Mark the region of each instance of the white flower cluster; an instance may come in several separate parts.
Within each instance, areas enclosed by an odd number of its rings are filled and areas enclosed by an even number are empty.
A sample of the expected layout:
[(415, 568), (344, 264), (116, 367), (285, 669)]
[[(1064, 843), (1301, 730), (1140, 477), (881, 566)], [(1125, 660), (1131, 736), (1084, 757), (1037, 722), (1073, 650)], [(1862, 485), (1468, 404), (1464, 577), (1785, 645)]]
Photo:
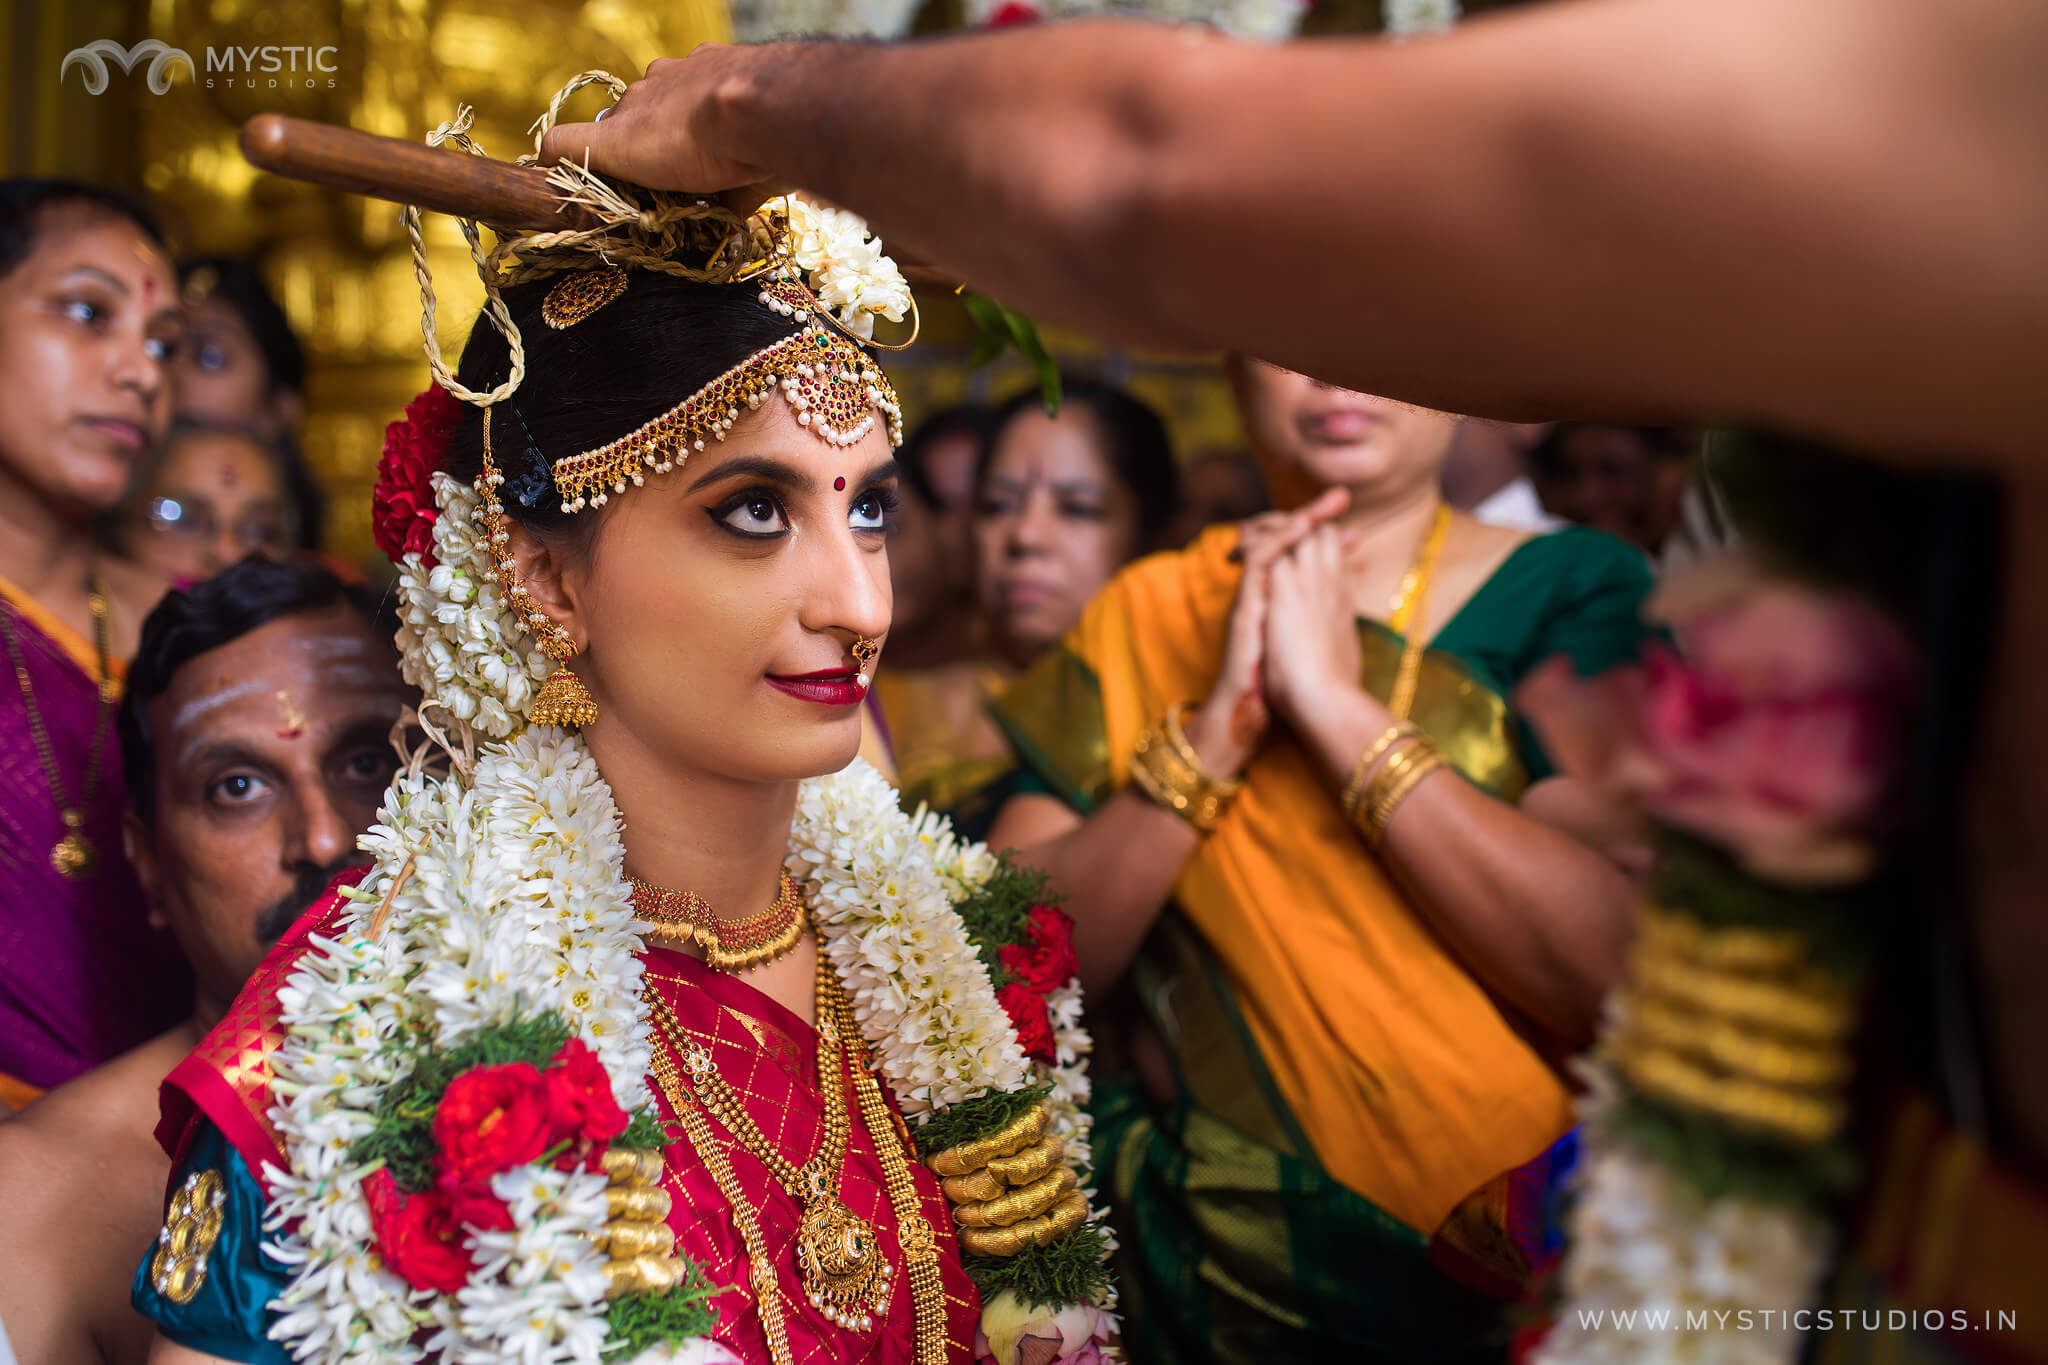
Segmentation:
[(436, 565), (429, 570), (417, 554), (408, 553), (398, 567), (401, 621), (397, 637), (404, 677), (423, 692), (422, 705), (437, 704), (454, 723), (468, 727), (484, 740), (504, 739), (525, 725), (527, 709), (551, 665), (505, 606), (472, 515), (479, 501), (471, 488), (442, 471), (431, 475), (439, 514), (434, 529)]
[(906, 35), (919, 7), (918, 0), (734, 0), (730, 13), (737, 42), (750, 43), (805, 36), (896, 38)]
[[(400, 1078), (406, 1039), (453, 1047), (483, 1028), (550, 1010), (561, 1014), (604, 1063), (622, 1106), (642, 1105), (650, 1042), (638, 999), (641, 971), (625, 882), (619, 817), (609, 790), (579, 740), (544, 728), (484, 749), (469, 788), (452, 778), (400, 777), (363, 846), (376, 860), (337, 939), (316, 938), (278, 995), (287, 1037), (273, 1060), (276, 1124), (292, 1169), (273, 1173), (272, 1252), (294, 1272), (271, 1333), (303, 1361), (419, 1360), (424, 1352), (449, 1361), (598, 1362), (605, 1338), (602, 1260), (592, 1241), (606, 1217), (603, 1177), (530, 1166), (500, 1175), (494, 1187), (513, 1207), (515, 1232), (475, 1234), (478, 1269), (454, 1296), (412, 1290), (375, 1257), (364, 1183), (371, 1171), (349, 1161), (349, 1146), (372, 1129), (381, 1092)], [(377, 905), (390, 901), (390, 920), (374, 942), (367, 934)]]
[(1030, 1080), (1031, 1070), (931, 855), (932, 847), (899, 807), (895, 789), (867, 763), (858, 760), (840, 773), (811, 780), (800, 791), (787, 869), (804, 886), (824, 950), (852, 997), (855, 1016), (905, 1115), (912, 1118), (993, 1091), (1017, 1090)]
[[(1231, 37), (1254, 42), (1277, 42), (1293, 37), (1309, 7), (1308, 0), (1022, 0), (1025, 4), (1052, 18), (1071, 18), (1095, 15), (1121, 15), (1163, 22), (1203, 24)], [(1014, 0), (967, 0), (967, 21), (970, 26), (982, 26)]]
[[(1815, 1303), (1829, 1262), (1830, 1242), (1826, 1226), (1793, 1210), (1746, 1198), (1703, 1199), (1673, 1171), (1626, 1146), (1593, 1147), (1578, 1178), (1578, 1200), (1570, 1216), (1570, 1251), (1562, 1274), (1566, 1300), (1553, 1329), (1533, 1357), (1534, 1365), (1784, 1365), (1799, 1358), (1802, 1335), (1786, 1326), (1793, 1311)], [(1741, 1311), (1771, 1313), (1739, 1328)]]
[(900, 322), (913, 303), (908, 285), (892, 258), (882, 254), (882, 243), (870, 234), (863, 219), (845, 210), (816, 204), (794, 194), (768, 200), (756, 215), (781, 215), (788, 220), (788, 250), (793, 261), (805, 274), (808, 287), (851, 333), (871, 340), (877, 316)]
[(1444, 32), (1453, 28), (1461, 13), (1458, 0), (1382, 0), (1382, 26), (1385, 33), (1396, 38), (1404, 38)]

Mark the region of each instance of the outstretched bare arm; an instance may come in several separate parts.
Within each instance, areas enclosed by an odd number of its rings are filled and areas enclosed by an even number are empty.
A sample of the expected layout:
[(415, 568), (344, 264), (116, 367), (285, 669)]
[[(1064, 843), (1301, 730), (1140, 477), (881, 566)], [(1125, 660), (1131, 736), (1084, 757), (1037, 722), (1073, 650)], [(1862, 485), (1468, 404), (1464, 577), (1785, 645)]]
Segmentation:
[(1250, 352), (1349, 386), (1454, 410), (1506, 416), (1691, 416), (1759, 419), (1880, 449), (1958, 451), (2036, 459), (2047, 429), (2048, 241), (2048, 10), (2024, 0), (1808, 0), (1584, 0), (1472, 23), (1448, 38), (1399, 46), (1358, 39), (1255, 48), (1181, 30), (1100, 21), (891, 47), (837, 42), (707, 49), (655, 65), (606, 121), (555, 129), (547, 150), (644, 183), (702, 191), (773, 176), (861, 211), (892, 241), (1025, 309), (1130, 341)]

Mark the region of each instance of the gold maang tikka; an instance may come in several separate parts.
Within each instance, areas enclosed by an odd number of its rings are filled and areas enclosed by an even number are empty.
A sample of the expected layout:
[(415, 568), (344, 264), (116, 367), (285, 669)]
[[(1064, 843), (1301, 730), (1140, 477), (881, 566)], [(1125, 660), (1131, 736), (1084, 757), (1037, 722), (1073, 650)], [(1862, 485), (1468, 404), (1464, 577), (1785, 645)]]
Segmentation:
[(566, 514), (605, 504), (610, 496), (644, 483), (647, 473), (668, 473), (712, 441), (722, 441), (742, 415), (779, 393), (795, 413), (799, 424), (826, 443), (842, 447), (856, 444), (873, 429), (877, 410), (884, 416), (892, 448), (902, 443), (901, 405), (883, 370), (831, 320), (829, 312), (786, 266), (764, 278), (759, 294), (763, 305), (799, 324), (798, 331), (752, 354), (664, 413), (606, 445), (553, 461), (551, 472)]

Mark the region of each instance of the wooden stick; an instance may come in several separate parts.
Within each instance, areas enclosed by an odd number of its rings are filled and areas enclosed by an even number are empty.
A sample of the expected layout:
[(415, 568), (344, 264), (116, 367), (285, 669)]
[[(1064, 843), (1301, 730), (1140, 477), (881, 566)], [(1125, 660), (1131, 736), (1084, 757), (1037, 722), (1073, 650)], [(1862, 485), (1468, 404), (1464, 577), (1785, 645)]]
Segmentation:
[[(601, 220), (584, 206), (567, 203), (547, 178), (547, 168), (519, 165), (281, 114), (265, 113), (248, 120), (239, 136), (242, 153), (251, 164), (272, 174), (340, 189), (349, 192), (526, 232), (601, 227)], [(714, 197), (742, 219), (788, 186), (760, 184), (733, 189)], [(953, 284), (943, 272), (928, 270), (898, 257), (899, 265), (923, 282)]]
[(241, 152), (253, 165), (277, 175), (333, 187), (353, 193), (524, 230), (584, 229), (601, 225), (596, 216), (583, 207), (564, 203), (542, 167), (526, 167), (285, 115), (266, 113), (248, 120), (240, 137)]

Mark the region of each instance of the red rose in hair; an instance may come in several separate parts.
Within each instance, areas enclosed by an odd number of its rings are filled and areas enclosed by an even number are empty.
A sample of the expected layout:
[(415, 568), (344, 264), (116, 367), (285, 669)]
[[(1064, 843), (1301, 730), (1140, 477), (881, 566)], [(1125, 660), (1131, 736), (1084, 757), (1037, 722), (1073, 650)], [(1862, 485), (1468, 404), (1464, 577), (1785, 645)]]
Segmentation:
[(435, 383), (408, 404), (403, 419), (387, 425), (373, 498), (373, 536), (378, 547), (396, 565), (407, 552), (418, 552), (427, 566), (435, 565), (432, 531), (438, 516), (430, 475), (444, 467), (447, 444), (464, 406)]
[(986, 22), (986, 27), (997, 28), (1037, 23), (1044, 18), (1044, 13), (1034, 6), (1017, 0), (1006, 0), (990, 14)]
[(431, 1128), (439, 1150), (439, 1182), (445, 1186), (484, 1182), (497, 1173), (537, 1160), (549, 1142), (549, 1113), (538, 1071), (527, 1062), (474, 1068), (455, 1078), (442, 1097)]
[(1038, 993), (1043, 994), (1064, 987), (1077, 973), (1077, 961), (1072, 942), (1072, 921), (1064, 912), (1052, 906), (1040, 905), (1030, 910), (1026, 942), (1004, 946), (999, 952), (1000, 965)]
[(463, 1244), (464, 1228), (452, 1213), (448, 1199), (436, 1189), (409, 1195), (399, 1187), (388, 1169), (377, 1169), (364, 1184), (371, 1215), (373, 1238), (386, 1267), (416, 1289), (428, 1289), (451, 1294), (463, 1288), (473, 1267), (472, 1255)]
[(605, 1146), (628, 1126), (628, 1116), (615, 1100), (607, 1073), (592, 1049), (581, 1039), (570, 1039), (555, 1055), (543, 1079), (550, 1130), (547, 1141), (549, 1147), (566, 1140), (573, 1145), (558, 1158), (557, 1166), (566, 1170), (580, 1161), (588, 1170), (599, 1170), (598, 1158)]
[(1056, 1062), (1057, 1053), (1052, 1027), (1044, 999), (1022, 981), (1008, 983), (998, 991), (998, 998), (1016, 1031), (1019, 1043), (1027, 1057), (1049, 1063)]

